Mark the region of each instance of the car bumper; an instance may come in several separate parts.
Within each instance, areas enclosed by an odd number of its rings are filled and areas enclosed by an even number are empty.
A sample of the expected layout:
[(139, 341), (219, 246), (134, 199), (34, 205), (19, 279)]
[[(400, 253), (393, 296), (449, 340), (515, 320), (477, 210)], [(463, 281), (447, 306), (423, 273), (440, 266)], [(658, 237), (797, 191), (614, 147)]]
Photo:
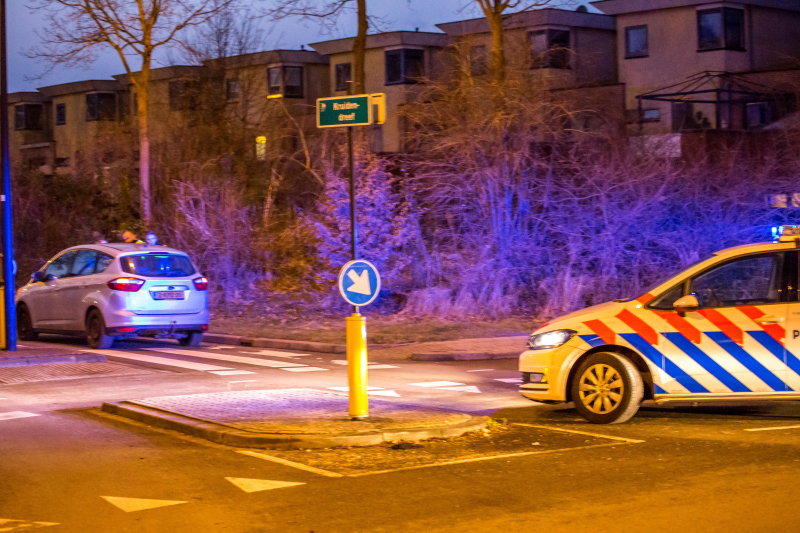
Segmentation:
[(581, 347), (574, 339), (560, 347), (544, 350), (527, 350), (520, 355), (519, 369), (522, 373), (523, 383), (520, 387), (520, 393), (526, 398), (537, 401), (554, 402), (565, 402), (567, 398), (567, 382), (570, 368), (577, 358), (585, 352), (585, 348)]
[(202, 325), (207, 327), (209, 320), (209, 314), (208, 309), (199, 313), (172, 315), (138, 315), (130, 311), (121, 310), (108, 314), (104, 314), (107, 330), (112, 331), (134, 327), (137, 331), (154, 330), (159, 332), (172, 329), (179, 331), (203, 331)]

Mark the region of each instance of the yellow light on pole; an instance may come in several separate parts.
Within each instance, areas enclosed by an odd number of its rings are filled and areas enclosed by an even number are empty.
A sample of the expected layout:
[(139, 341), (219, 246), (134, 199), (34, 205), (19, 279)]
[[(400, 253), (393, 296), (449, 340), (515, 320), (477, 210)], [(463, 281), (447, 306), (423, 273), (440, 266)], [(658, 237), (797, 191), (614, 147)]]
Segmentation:
[(346, 335), (347, 351), (349, 398), (349, 414), (351, 418), (364, 418), (368, 416), (367, 379), (367, 350), (366, 317), (354, 312), (352, 316), (346, 318)]

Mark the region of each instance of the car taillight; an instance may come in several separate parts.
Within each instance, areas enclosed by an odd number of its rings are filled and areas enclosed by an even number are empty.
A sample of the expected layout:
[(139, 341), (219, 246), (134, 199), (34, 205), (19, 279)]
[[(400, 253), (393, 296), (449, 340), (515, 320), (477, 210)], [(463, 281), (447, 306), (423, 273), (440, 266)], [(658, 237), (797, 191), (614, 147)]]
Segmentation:
[(207, 278), (203, 277), (201, 277), (193, 280), (195, 287), (198, 291), (206, 291), (208, 287), (208, 282)]
[(128, 292), (137, 292), (144, 284), (144, 280), (136, 278), (117, 278), (107, 282), (107, 286), (113, 290)]

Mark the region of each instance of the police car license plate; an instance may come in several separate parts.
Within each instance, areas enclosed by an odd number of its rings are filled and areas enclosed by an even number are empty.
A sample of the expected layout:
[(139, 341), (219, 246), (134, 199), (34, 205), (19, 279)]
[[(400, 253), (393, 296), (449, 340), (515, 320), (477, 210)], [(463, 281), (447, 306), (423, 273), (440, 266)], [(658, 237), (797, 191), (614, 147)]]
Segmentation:
[(157, 300), (184, 300), (184, 295), (183, 291), (159, 291), (154, 293), (154, 298)]

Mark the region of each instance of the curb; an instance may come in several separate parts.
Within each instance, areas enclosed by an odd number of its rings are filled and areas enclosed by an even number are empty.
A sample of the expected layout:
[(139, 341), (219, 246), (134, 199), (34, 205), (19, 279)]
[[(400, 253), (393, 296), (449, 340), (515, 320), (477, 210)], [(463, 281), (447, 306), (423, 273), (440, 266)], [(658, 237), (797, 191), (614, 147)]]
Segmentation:
[(485, 416), (472, 416), (471, 420), (456, 425), (432, 428), (407, 429), (346, 435), (301, 435), (257, 434), (234, 429), (215, 423), (122, 401), (105, 403), (101, 406), (104, 412), (128, 418), (154, 426), (177, 431), (217, 443), (234, 447), (280, 449), (302, 449), (359, 446), (373, 446), (383, 442), (412, 441), (433, 438), (457, 437), (467, 432), (480, 430), (486, 427), (489, 417)]
[(15, 367), (58, 364), (81, 363), (86, 363), (107, 362), (107, 358), (105, 355), (85, 353), (79, 354), (52, 355), (40, 356), (0, 357), (0, 367)]
[(203, 339), (205, 342), (230, 345), (293, 350), (298, 351), (304, 351), (330, 353), (346, 353), (346, 346), (344, 345), (314, 342), (263, 338), (251, 338), (239, 336), (211, 333), (205, 333)]
[(414, 361), (451, 361), (474, 360), (516, 359), (519, 358), (521, 352), (508, 352), (506, 353), (493, 354), (489, 353), (413, 353), (410, 359)]

